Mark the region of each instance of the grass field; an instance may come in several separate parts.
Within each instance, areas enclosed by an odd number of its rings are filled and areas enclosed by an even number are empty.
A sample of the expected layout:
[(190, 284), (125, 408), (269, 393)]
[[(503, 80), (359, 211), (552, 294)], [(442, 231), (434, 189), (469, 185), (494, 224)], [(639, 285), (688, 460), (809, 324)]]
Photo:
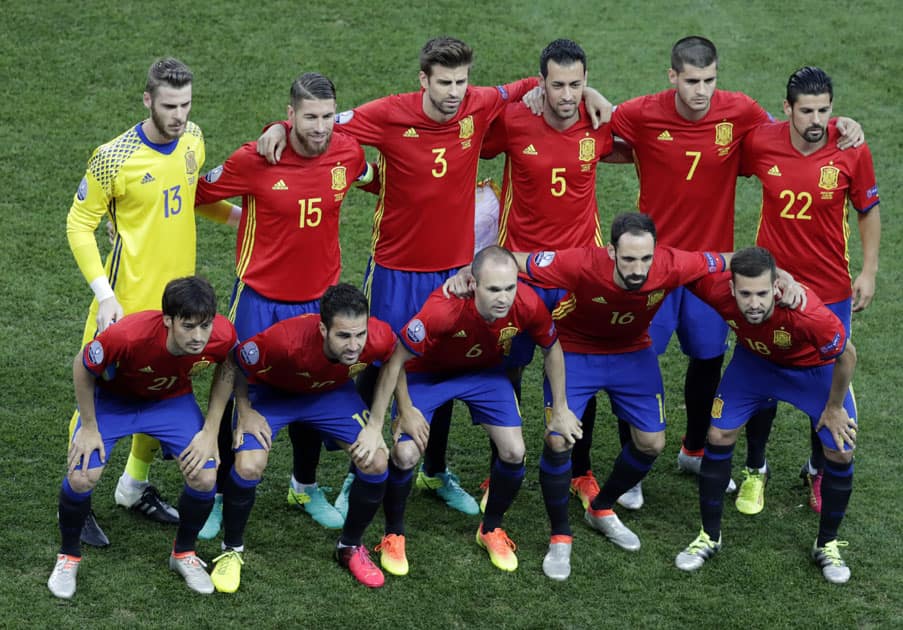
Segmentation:
[[(0, 158), (3, 180), (0, 268), (4, 269), (0, 334), (4, 444), (0, 464), (0, 551), (0, 627), (419, 627), (646, 628), (903, 627), (903, 523), (899, 511), (899, 429), (895, 393), (903, 389), (897, 349), (903, 231), (895, 211), (901, 191), (901, 10), (891, 2), (688, 1), (631, 3), (502, 1), (494, 3), (437, 2), (245, 3), (5, 1), (0, 29), (0, 73), (5, 87), (0, 106)], [(495, 84), (536, 73), (539, 50), (554, 37), (572, 37), (588, 51), (590, 82), (614, 102), (665, 88), (670, 44), (692, 32), (708, 36), (720, 46), (720, 88), (746, 92), (779, 115), (787, 75), (803, 64), (822, 65), (835, 79), (835, 111), (861, 121), (874, 156), (884, 207), (883, 262), (874, 306), (854, 318), (854, 337), (860, 356), (855, 381), (862, 429), (856, 463), (856, 487), (841, 534), (854, 578), (844, 588), (828, 585), (807, 557), (818, 524), (798, 484), (797, 472), (809, 449), (805, 418), (782, 406), (769, 451), (772, 477), (763, 514), (747, 518), (726, 505), (723, 552), (695, 576), (673, 567), (674, 556), (699, 530), (695, 482), (676, 471), (675, 456), (684, 419), (681, 407), (684, 358), (673, 346), (661, 363), (667, 386), (668, 446), (645, 483), (646, 508), (621, 517), (643, 540), (643, 550), (630, 556), (585, 527), (575, 501), (571, 513), (576, 539), (571, 580), (552, 583), (540, 571), (548, 533), (536, 472), (541, 440), (538, 360), (531, 366), (524, 392), (529, 475), (505, 525), (518, 546), (521, 568), (509, 576), (494, 569), (472, 540), (478, 519), (450, 512), (431, 498), (414, 494), (408, 511), (410, 574), (373, 593), (355, 584), (329, 557), (337, 534), (322, 530), (284, 504), (289, 463), (287, 439), (280, 435), (249, 526), (243, 585), (234, 596), (195, 597), (165, 566), (174, 531), (145, 522), (113, 506), (112, 490), (128, 449), (124, 442), (113, 452), (110, 472), (95, 492), (94, 507), (114, 545), (104, 550), (86, 549), (76, 597), (70, 604), (53, 599), (45, 585), (58, 544), (56, 499), (65, 461), (66, 425), (74, 403), (69, 366), (80, 337), (90, 295), (65, 243), (65, 216), (91, 150), (144, 117), (141, 96), (146, 68), (156, 56), (175, 55), (195, 70), (193, 118), (206, 133), (207, 170), (222, 161), (241, 143), (256, 138), (263, 123), (284, 116), (289, 81), (304, 70), (317, 70), (335, 79), (341, 110), (388, 93), (417, 90), (417, 53), (424, 40), (438, 34), (456, 35), (474, 46), (477, 56), (471, 77), (474, 84)], [(355, 191), (346, 202), (342, 237), (346, 280), (359, 283), (367, 257), (373, 196)], [(224, 309), (232, 282), (233, 230), (201, 221), (197, 270), (215, 283)], [(473, 491), (486, 474), (486, 439), (458, 410), (449, 458), (465, 485)], [(636, 179), (630, 167), (606, 165), (599, 168), (600, 212), (605, 230), (614, 214), (633, 207)], [(742, 181), (737, 198), (737, 245), (752, 244), (758, 203), (758, 183)], [(613, 419), (602, 400), (593, 453), (597, 471), (607, 471), (617, 450)], [(172, 463), (157, 463), (151, 477), (174, 500), (182, 484)], [(320, 483), (339, 487), (346, 463), (334, 453), (324, 456)], [(200, 543), (200, 556), (211, 560), (219, 542)], [(380, 516), (365, 541), (375, 545), (381, 532)], [(854, 226), (852, 256), (854, 270), (860, 257)], [(499, 176), (500, 161), (480, 174)]]

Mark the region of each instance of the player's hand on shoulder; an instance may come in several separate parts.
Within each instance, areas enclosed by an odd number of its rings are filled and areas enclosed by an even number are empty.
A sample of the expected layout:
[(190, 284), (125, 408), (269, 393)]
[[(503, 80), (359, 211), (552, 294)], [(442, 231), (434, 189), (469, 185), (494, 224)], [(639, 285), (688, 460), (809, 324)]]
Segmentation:
[(98, 333), (102, 332), (112, 324), (124, 317), (124, 310), (114, 295), (99, 302), (96, 320)]
[(837, 120), (837, 129), (840, 135), (837, 141), (837, 146), (839, 150), (844, 150), (862, 145), (865, 141), (864, 132), (860, 124), (851, 118), (845, 117), (839, 117)]
[(611, 119), (613, 108), (613, 104), (599, 92), (593, 88), (586, 86), (584, 88), (584, 103), (594, 129), (597, 129), (601, 124), (609, 122)]
[(804, 286), (795, 281), (792, 275), (782, 269), (778, 269), (778, 274), (776, 283), (778, 291), (777, 296), (777, 301), (780, 306), (794, 310), (804, 311), (807, 304), (807, 293)]
[(458, 270), (456, 274), (447, 279), (442, 285), (444, 297), (453, 297), (464, 298), (472, 296), (474, 291), (475, 285), (470, 264)]
[(525, 94), (522, 99), (523, 104), (536, 116), (542, 115), (543, 111), (545, 98), (544, 91), (540, 86), (536, 86)]
[(258, 154), (264, 157), (271, 164), (275, 165), (280, 161), (282, 153), (287, 143), (287, 136), (286, 131), (281, 124), (276, 123), (270, 126), (257, 140), (256, 146)]

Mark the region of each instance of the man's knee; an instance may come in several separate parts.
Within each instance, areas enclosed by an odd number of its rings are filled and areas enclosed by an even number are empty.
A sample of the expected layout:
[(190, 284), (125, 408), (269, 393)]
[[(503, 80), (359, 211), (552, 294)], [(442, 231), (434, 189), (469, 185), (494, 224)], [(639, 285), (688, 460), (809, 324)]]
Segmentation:
[(664, 431), (654, 432), (647, 432), (634, 430), (632, 433), (632, 438), (637, 449), (644, 454), (653, 457), (657, 457), (664, 450), (665, 444), (665, 435)]
[(386, 471), (387, 467), (387, 459), (385, 451), (379, 448), (374, 455), (369, 464), (365, 465), (357, 461), (353, 462), (359, 471), (369, 475), (380, 475)]
[(545, 440), (546, 445), (554, 452), (558, 452), (558, 453), (567, 451), (570, 447), (561, 435), (550, 433), (546, 435)]
[(267, 464), (267, 460), (266, 451), (256, 449), (237, 452), (235, 457), (234, 468), (236, 472), (242, 479), (249, 480), (257, 480), (261, 479)]
[(208, 492), (214, 489), (216, 482), (216, 468), (206, 468), (201, 470), (198, 474), (192, 477), (185, 476), (185, 481), (188, 486), (194, 490), (202, 492)]
[(391, 456), (392, 460), (399, 469), (404, 470), (409, 470), (413, 468), (420, 459), (421, 454), (415, 443), (412, 440), (398, 441), (393, 448)]
[(98, 467), (85, 470), (81, 469), (70, 472), (68, 476), (69, 486), (76, 492), (80, 494), (91, 491), (95, 488), (105, 468), (106, 467)]
[(709, 429), (707, 436), (708, 443), (720, 446), (730, 446), (736, 443), (740, 431), (740, 427), (733, 429), (721, 429), (713, 425)]

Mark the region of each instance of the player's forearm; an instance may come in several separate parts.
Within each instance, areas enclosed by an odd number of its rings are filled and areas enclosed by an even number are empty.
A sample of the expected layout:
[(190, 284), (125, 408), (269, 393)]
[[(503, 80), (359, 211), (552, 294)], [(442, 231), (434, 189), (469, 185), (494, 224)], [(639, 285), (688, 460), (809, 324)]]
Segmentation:
[(527, 264), (529, 256), (529, 253), (523, 252), (512, 252), (518, 267), (519, 273), (527, 273)]
[(242, 206), (237, 206), (225, 200), (215, 202), (196, 206), (195, 212), (199, 215), (218, 223), (228, 225), (234, 227), (238, 225), (240, 221), (242, 213)]
[(393, 392), (396, 388), (400, 371), (402, 371), (402, 365), (397, 362), (393, 363), (390, 359), (388, 363), (384, 364), (380, 370), (375, 387), (374, 396), (371, 407), (370, 419), (368, 425), (378, 426), (381, 429), (384, 423), (386, 412)]
[(96, 384), (96, 378), (84, 366), (82, 362), (82, 354), (78, 353), (73, 362), (73, 383), (81, 424), (84, 427), (93, 430), (97, 430), (96, 412), (94, 402), (94, 396)]
[(877, 204), (868, 212), (864, 214), (858, 214), (858, 226), (861, 240), (863, 260), (861, 273), (876, 276), (878, 269), (879, 249), (880, 245), (881, 227), (880, 209)]
[(843, 353), (837, 357), (835, 361), (830, 392), (825, 408), (841, 408), (853, 377), (857, 360), (857, 355), (856, 350), (852, 343), (848, 341)]
[(556, 341), (550, 348), (544, 351), (544, 370), (548, 379), (551, 391), (553, 407), (557, 409), (566, 409), (567, 405), (565, 375), (565, 364), (560, 342)]
[(234, 401), (236, 409), (240, 412), (246, 412), (251, 408), (248, 393), (248, 385), (246, 377), (240, 368), (236, 367), (233, 371), (233, 379)]
[(204, 429), (218, 432), (220, 423), (234, 388), (234, 377), (235, 367), (229, 359), (223, 363), (217, 366), (210, 392), (205, 420)]

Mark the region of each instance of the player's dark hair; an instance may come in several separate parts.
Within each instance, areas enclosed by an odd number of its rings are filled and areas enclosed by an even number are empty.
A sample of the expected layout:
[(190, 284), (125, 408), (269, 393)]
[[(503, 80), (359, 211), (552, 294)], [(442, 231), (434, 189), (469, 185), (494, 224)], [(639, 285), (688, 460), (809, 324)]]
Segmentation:
[(171, 317), (198, 322), (205, 322), (213, 319), (217, 311), (217, 300), (213, 286), (205, 279), (195, 275), (171, 280), (164, 289), (162, 300), (162, 313)]
[(444, 36), (434, 38), (426, 42), (421, 50), (419, 60), (420, 68), (427, 76), (431, 75), (433, 66), (437, 65), (448, 68), (457, 68), (463, 66), (470, 66), (473, 61), (473, 51), (468, 45), (459, 39)]
[(320, 315), (322, 323), (329, 329), (337, 315), (344, 315), (350, 317), (369, 316), (369, 305), (366, 297), (359, 289), (348, 283), (340, 283), (327, 288), (320, 300)]
[(651, 234), (655, 243), (657, 237), (656, 230), (653, 220), (647, 215), (637, 212), (623, 213), (616, 216), (611, 224), (610, 243), (617, 249), (619, 239), (623, 234), (628, 233), (639, 236), (645, 233)]
[(800, 95), (818, 95), (828, 93), (831, 101), (833, 101), (833, 84), (831, 78), (821, 68), (810, 66), (805, 66), (794, 72), (790, 77), (787, 84), (786, 95), (786, 99), (791, 105), (795, 104)]
[(741, 276), (749, 278), (757, 277), (769, 270), (773, 282), (777, 276), (776, 264), (772, 255), (767, 249), (760, 247), (748, 247), (737, 251), (733, 253), (730, 264), (730, 270), (733, 276)]
[(677, 73), (683, 72), (686, 64), (699, 68), (704, 68), (718, 61), (716, 46), (710, 40), (700, 36), (688, 36), (675, 43), (671, 52), (671, 68)]
[(548, 62), (553, 61), (558, 64), (567, 66), (579, 61), (582, 65), (585, 72), (586, 70), (586, 56), (584, 50), (574, 41), (567, 39), (556, 39), (545, 47), (541, 54), (540, 61), (540, 73), (545, 78), (548, 74)]
[(193, 79), (193, 74), (186, 64), (175, 58), (168, 57), (156, 60), (150, 67), (148, 71), (145, 91), (154, 96), (156, 91), (159, 86), (165, 84), (174, 88), (181, 88), (192, 83)]
[(479, 283), (479, 279), (486, 264), (492, 262), (496, 263), (508, 261), (517, 269), (517, 263), (512, 253), (507, 249), (498, 245), (491, 245), (481, 250), (476, 254), (472, 263), (471, 270), (475, 280)]
[(292, 107), (297, 108), (301, 100), (336, 100), (336, 91), (333, 82), (328, 78), (318, 73), (311, 72), (307, 72), (302, 74), (293, 81), (290, 90), (290, 95)]

